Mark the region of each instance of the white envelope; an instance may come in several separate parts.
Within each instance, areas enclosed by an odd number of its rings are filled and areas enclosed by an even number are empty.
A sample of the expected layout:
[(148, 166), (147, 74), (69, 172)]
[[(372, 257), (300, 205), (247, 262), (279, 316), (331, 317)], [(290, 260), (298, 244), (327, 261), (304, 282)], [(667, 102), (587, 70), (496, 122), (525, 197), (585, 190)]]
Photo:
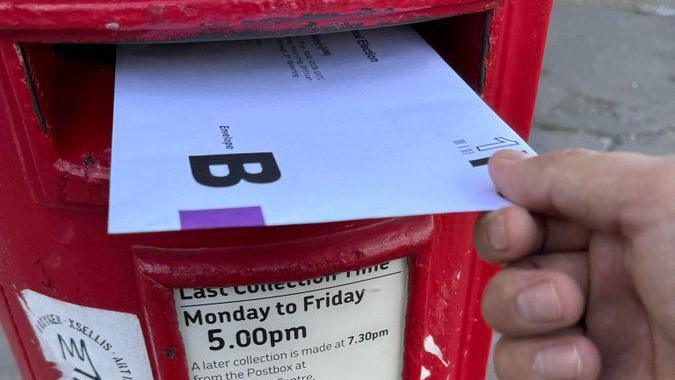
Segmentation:
[(410, 26), (323, 35), (230, 42), (119, 46), (116, 73), (109, 223), (109, 233), (126, 233), (228, 227), (284, 225), (427, 214), (488, 210), (509, 204), (494, 189), (486, 169), (487, 158), (500, 149), (516, 149), (535, 154), (459, 77)]

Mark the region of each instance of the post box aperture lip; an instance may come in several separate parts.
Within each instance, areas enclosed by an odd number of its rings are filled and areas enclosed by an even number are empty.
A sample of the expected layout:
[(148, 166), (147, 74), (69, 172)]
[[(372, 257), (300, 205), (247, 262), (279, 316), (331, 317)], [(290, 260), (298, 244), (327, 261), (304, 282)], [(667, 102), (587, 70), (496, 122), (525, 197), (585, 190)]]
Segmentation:
[(0, 12), (0, 27), (10, 38), (20, 41), (38, 41), (75, 42), (161, 41), (199, 38), (242, 39), (273, 37), (281, 35), (326, 33), (350, 29), (362, 29), (420, 22), (495, 9), (502, 4), (497, 0), (419, 0), (406, 2), (404, 6), (386, 1), (355, 2), (348, 0), (327, 1), (322, 0), (271, 2), (261, 2), (254, 0), (233, 1), (189, 0), (174, 2), (140, 0), (112, 3), (96, 0), (83, 3), (62, 0), (52, 1), (21, 0), (13, 2), (12, 6), (6, 7)]
[(219, 244), (210, 245), (206, 241), (202, 247), (189, 246), (182, 248), (173, 244), (173, 239), (161, 239), (161, 243), (150, 245), (141, 245), (133, 247), (139, 273), (153, 282), (168, 288), (181, 288), (211, 286), (247, 285), (253, 272), (257, 278), (264, 278), (270, 282), (290, 281), (302, 277), (310, 278), (328, 274), (325, 263), (330, 263), (331, 271), (346, 271), (362, 266), (374, 265), (383, 260), (415, 256), (416, 252), (424, 251), (429, 248), (434, 227), (434, 215), (403, 218), (386, 219), (369, 223), (360, 223), (354, 227), (340, 223), (332, 224), (341, 230), (313, 230), (311, 234), (306, 234), (306, 228), (292, 238), (277, 235), (273, 230), (282, 231), (290, 227), (273, 227), (255, 231), (258, 239), (247, 244), (223, 248), (223, 234), (229, 232), (221, 230)]
[[(17, 52), (22, 55), (23, 68), (32, 106), (32, 121), (25, 124), (29, 145), (43, 144), (40, 148), (48, 153), (34, 159), (43, 188), (36, 191), (37, 197), (43, 204), (64, 207), (101, 207), (107, 204), (109, 183), (115, 72), (116, 44), (62, 44), (24, 43), (18, 45)], [(416, 29), (458, 74), (477, 92), (481, 93), (485, 74), (484, 64), (488, 49), (486, 36), (491, 18), (491, 11), (485, 11), (415, 24)]]

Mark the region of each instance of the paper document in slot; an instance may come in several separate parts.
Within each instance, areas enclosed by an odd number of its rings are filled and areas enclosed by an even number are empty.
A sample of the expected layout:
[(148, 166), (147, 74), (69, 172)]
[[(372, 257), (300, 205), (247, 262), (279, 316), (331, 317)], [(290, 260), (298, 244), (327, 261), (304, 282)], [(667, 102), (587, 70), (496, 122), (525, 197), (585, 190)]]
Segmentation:
[(109, 233), (127, 233), (229, 227), (297, 224), (496, 209), (509, 203), (497, 194), (487, 173), (486, 160), (500, 149), (518, 149), (534, 155), (534, 151), (494, 113), (411, 27), (398, 27), (332, 34), (230, 42), (119, 46), (117, 55), (109, 224)]

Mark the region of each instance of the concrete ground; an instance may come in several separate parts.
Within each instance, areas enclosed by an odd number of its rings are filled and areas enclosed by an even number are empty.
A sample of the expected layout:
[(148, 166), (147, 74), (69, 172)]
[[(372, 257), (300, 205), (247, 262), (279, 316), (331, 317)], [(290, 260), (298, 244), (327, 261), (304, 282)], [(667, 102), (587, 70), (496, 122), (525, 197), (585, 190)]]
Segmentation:
[(0, 380), (12, 380), (19, 379), (19, 373), (14, 360), (11, 353), (4, 335), (0, 328)]
[[(675, 153), (675, 37), (675, 0), (650, 0), (646, 2), (630, 0), (559, 0), (554, 11), (539, 96), (532, 139), (532, 144), (537, 151), (544, 152), (563, 147), (583, 147), (604, 150), (627, 150), (657, 154)], [(0, 333), (0, 380), (18, 380), (18, 373), (3, 336)], [(496, 379), (492, 372), (488, 378)]]
[[(566, 0), (558, 3), (554, 10), (539, 93), (532, 139), (535, 149), (542, 152), (564, 147), (583, 147), (601, 150), (626, 150), (657, 154), (675, 153), (675, 0), (656, 5), (624, 0), (592, 0), (604, 6), (568, 4), (583, 0)], [(605, 3), (613, 3), (621, 7), (606, 8)]]

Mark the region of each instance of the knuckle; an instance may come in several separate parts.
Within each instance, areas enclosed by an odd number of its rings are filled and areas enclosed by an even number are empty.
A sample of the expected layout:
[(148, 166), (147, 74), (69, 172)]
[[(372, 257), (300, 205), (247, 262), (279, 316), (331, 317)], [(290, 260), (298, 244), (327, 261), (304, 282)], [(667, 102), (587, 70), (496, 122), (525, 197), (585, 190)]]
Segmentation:
[(675, 223), (675, 158), (669, 157), (649, 158), (648, 164), (637, 168), (632, 174), (632, 186), (635, 191), (631, 191), (625, 201), (625, 211), (623, 217), (632, 228), (628, 230), (637, 230), (654, 224)]
[(487, 323), (492, 327), (498, 329), (502, 328), (508, 318), (507, 305), (509, 305), (512, 297), (509, 295), (513, 293), (509, 288), (509, 283), (500, 272), (490, 280), (484, 290), (481, 301), (481, 307), (483, 315)]
[(507, 345), (502, 337), (495, 346), (494, 357), (494, 368), (496, 373), (500, 379), (506, 379), (510, 372), (510, 368), (512, 361), (510, 355), (512, 351), (508, 349)]
[(495, 300), (499, 298), (496, 292), (498, 290), (498, 286), (495, 286), (494, 279), (490, 280), (484, 289), (483, 294), (481, 300), (481, 306), (482, 312), (488, 324), (493, 325), (493, 313), (491, 312), (493, 308)]
[(513, 270), (508, 267), (506, 267), (495, 274), (490, 280), (487, 285), (485, 289), (486, 293), (493, 294), (500, 294), (504, 292), (508, 287), (510, 282), (511, 273)]
[(476, 222), (473, 227), (473, 239), (474, 245), (478, 253), (482, 256), (485, 251), (485, 246), (484, 242), (485, 238), (485, 221), (488, 214), (483, 214)]
[(545, 155), (548, 157), (553, 165), (558, 165), (564, 162), (572, 160), (576, 160), (596, 153), (590, 150), (582, 148), (568, 148), (554, 151)]
[(494, 357), (494, 363), (493, 363), (496, 375), (501, 380), (524, 380), (524, 374), (520, 374), (516, 364), (520, 362), (516, 356), (520, 350), (516, 350), (513, 343), (507, 338), (501, 338), (495, 346)]
[(668, 214), (671, 218), (675, 218), (675, 159), (665, 159), (660, 161), (658, 165), (653, 169), (653, 173), (649, 177), (654, 184), (654, 195), (655, 199), (654, 203), (659, 204), (657, 208), (662, 210)]

